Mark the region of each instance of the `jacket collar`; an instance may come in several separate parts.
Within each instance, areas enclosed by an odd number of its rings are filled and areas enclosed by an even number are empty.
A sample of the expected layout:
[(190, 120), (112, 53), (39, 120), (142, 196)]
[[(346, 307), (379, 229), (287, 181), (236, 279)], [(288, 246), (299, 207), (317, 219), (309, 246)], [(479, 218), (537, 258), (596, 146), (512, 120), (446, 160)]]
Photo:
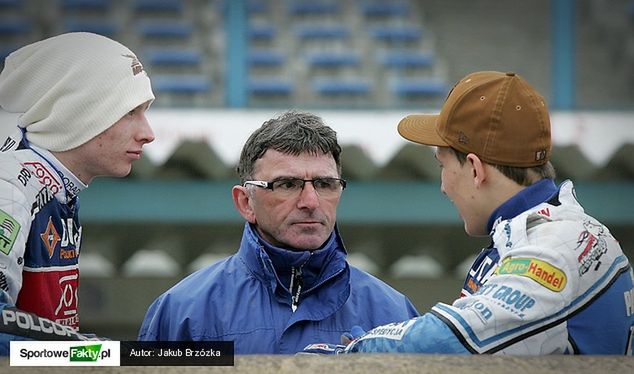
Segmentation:
[[(291, 267), (305, 263), (302, 273), (305, 277), (299, 311), (304, 311), (296, 319), (322, 319), (338, 310), (348, 298), (350, 290), (349, 283), (350, 272), (349, 267), (345, 259), (346, 251), (337, 228), (333, 232), (322, 248), (314, 251), (293, 251), (273, 246), (261, 239), (252, 225), (246, 222), (238, 255), (253, 275), (269, 287), (279, 302), (290, 304), (290, 295), (289, 288)], [(306, 295), (314, 292), (319, 293), (317, 299), (311, 298), (305, 299)], [(328, 282), (328, 287), (319, 287)], [(319, 300), (319, 305), (311, 305)], [(327, 305), (333, 308), (323, 308)], [(305, 307), (300, 306), (303, 302)]]
[(527, 187), (512, 197), (494, 210), (487, 223), (487, 229), (490, 233), (497, 223), (502, 220), (511, 219), (525, 211), (550, 199), (558, 193), (558, 188), (552, 179), (543, 179)]
[(262, 239), (253, 225), (245, 223), (242, 240), (238, 254), (245, 262), (251, 271), (261, 278), (281, 283), (287, 289), (290, 282), (291, 267), (303, 266), (305, 290), (309, 290), (318, 283), (330, 277), (342, 269), (345, 263), (346, 251), (337, 228), (333, 232), (329, 238), (321, 248), (313, 251), (298, 250), (294, 251), (274, 246)]

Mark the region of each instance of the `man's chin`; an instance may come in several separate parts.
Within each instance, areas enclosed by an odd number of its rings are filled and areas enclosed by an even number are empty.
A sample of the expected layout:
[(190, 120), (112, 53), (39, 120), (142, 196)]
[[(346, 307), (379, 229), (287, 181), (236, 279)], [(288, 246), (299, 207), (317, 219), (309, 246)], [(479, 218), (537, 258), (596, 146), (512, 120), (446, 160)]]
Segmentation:
[(299, 240), (294, 240), (290, 243), (292, 248), (299, 250), (306, 250), (311, 251), (316, 250), (322, 247), (322, 246), (327, 239), (327, 238), (317, 237), (313, 238), (307, 238)]

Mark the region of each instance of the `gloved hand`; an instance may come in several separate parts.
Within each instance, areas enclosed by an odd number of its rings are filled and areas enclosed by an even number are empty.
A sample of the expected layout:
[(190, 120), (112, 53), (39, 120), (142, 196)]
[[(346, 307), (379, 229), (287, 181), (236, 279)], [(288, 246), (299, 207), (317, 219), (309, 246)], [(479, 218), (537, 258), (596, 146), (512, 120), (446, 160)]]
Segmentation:
[(325, 355), (335, 355), (340, 354), (345, 350), (345, 345), (340, 345), (325, 343), (314, 343), (307, 346), (300, 352), (297, 353), (300, 354)]
[(342, 334), (340, 338), (341, 340), (341, 345), (326, 343), (314, 343), (307, 346), (300, 352), (298, 354), (330, 355), (335, 355), (344, 353), (346, 346), (359, 337), (365, 334), (365, 331), (359, 326), (353, 326), (350, 332)]
[(356, 325), (352, 327), (350, 332), (342, 334), (341, 339), (341, 344), (345, 346), (349, 345), (351, 342), (358, 338), (366, 333), (360, 326)]

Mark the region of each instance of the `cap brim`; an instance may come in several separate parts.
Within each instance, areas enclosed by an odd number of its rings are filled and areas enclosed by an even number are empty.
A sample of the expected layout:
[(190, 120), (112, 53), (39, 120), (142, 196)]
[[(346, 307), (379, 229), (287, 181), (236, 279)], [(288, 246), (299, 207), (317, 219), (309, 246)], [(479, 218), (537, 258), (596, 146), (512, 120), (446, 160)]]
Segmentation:
[(410, 141), (426, 145), (437, 146), (449, 146), (438, 134), (436, 130), (438, 115), (409, 115), (401, 120), (398, 125), (398, 131), (401, 136)]

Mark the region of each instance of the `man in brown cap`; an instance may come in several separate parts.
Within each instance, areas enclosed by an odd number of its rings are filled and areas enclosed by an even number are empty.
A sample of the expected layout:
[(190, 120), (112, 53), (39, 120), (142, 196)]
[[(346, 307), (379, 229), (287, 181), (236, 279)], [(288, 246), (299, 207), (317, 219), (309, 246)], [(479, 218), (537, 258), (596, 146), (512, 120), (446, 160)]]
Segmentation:
[(359, 337), (346, 347), (345, 352), (494, 353), (526, 355), (557, 354), (632, 354), (634, 327), (634, 274), (617, 241), (601, 223), (586, 214), (577, 201), (572, 182), (566, 181), (559, 186), (554, 184), (555, 172), (549, 161), (551, 154), (550, 120), (545, 100), (522, 78), (514, 73), (476, 72), (460, 80), (451, 91), (439, 115), (411, 115), (401, 120), (397, 129), (403, 137), (413, 142), (436, 147), (435, 154), (441, 168), (441, 190), (456, 206), (464, 223), (465, 231), (472, 236), (490, 235), (491, 245), (481, 251), (466, 278), (461, 296), (450, 305), (439, 303), (423, 316), (400, 323), (378, 327)]

